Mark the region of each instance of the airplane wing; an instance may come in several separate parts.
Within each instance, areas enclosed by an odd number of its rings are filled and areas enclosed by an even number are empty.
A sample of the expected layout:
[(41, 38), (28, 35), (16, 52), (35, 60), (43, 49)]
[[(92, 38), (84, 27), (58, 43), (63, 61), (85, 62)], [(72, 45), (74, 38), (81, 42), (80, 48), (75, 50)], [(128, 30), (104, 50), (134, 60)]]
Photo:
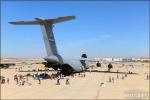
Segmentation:
[(19, 25), (36, 25), (40, 24), (36, 21), (18, 21), (16, 22), (9, 22), (10, 24)]
[(67, 21), (74, 19), (75, 19), (75, 16), (68, 16), (64, 17), (59, 17), (56, 19), (48, 19), (45, 21), (52, 21), (53, 24), (62, 22)]

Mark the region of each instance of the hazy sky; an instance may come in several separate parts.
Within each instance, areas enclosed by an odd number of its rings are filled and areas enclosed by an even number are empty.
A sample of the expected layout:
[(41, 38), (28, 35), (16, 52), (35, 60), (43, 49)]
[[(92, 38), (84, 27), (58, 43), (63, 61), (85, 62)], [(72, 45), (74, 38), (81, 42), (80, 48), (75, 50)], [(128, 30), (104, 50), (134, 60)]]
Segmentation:
[(14, 21), (27, 20), (33, 20), (37, 17), (46, 18), (54, 18), (62, 16), (75, 15), (76, 19), (67, 22), (56, 24), (54, 29), (54, 33), (57, 45), (58, 50), (60, 54), (66, 57), (80, 57), (81, 53), (86, 53), (90, 58), (101, 57), (148, 57), (149, 53), (149, 7), (148, 2), (136, 2), (138, 1), (132, 2), (133, 1), (123, 2), (116, 1), (108, 2), (91, 2), (93, 1), (87, 2), (76, 2), (72, 1), (68, 2), (65, 1), (61, 2), (53, 2), (55, 1), (44, 2), (40, 1), (36, 2), (29, 2), (25, 1), (21, 2), (15, 1), (13, 2), (3, 1), (1, 5), (1, 51), (2, 57), (24, 57), (22, 58), (31, 57), (46, 57), (46, 51), (41, 31), (40, 26), (19, 26), (11, 25), (7, 22)]

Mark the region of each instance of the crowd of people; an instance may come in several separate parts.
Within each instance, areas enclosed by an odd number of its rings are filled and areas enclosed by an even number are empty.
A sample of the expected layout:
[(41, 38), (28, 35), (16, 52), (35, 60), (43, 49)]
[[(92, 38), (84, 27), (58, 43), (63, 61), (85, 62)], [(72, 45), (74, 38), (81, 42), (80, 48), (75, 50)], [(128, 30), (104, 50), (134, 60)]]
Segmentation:
[[(57, 75), (56, 76), (54, 79), (56, 78), (57, 80), (56, 85), (60, 85), (60, 80), (63, 80), (64, 79), (64, 75), (60, 73), (56, 73), (58, 74), (52, 74), (51, 76), (55, 75), (53, 76)], [(72, 79), (73, 78), (76, 76), (82, 77), (86, 77), (86, 76), (85, 72), (81, 72), (79, 73), (78, 74), (78, 75), (74, 73), (74, 74), (71, 75)], [(65, 84), (68, 85), (70, 84), (70, 79), (71, 78), (67, 77), (65, 79)]]
[[(14, 80), (15, 84), (19, 86), (24, 86), (26, 84), (30, 86), (32, 85), (30, 80), (30, 83), (29, 80), (29, 76), (32, 80), (33, 77), (33, 80), (38, 80), (38, 84), (41, 84), (42, 82), (42, 80), (47, 79), (54, 80), (56, 81), (56, 85), (61, 85), (60, 82), (61, 80), (65, 80), (65, 84), (68, 85), (70, 84), (70, 77), (74, 78), (75, 76), (84, 77), (86, 76), (85, 72), (81, 72), (77, 74), (75, 73), (70, 76), (71, 77), (66, 76), (66, 77), (59, 71), (55, 72), (54, 72), (50, 74), (45, 73), (41, 73), (39, 74), (38, 72), (33, 74), (28, 73), (25, 75), (20, 74), (16, 74), (14, 75), (12, 80)], [(7, 78), (3, 77), (5, 76), (0, 76), (0, 82), (1, 84), (5, 84), (7, 81), (7, 84), (9, 84), (9, 80), (11, 79)]]
[[(128, 74), (132, 74), (128, 72), (127, 72), (121, 75), (121, 77), (119, 77), (119, 70), (117, 70), (117, 72), (116, 76), (117, 74), (116, 79), (120, 79), (119, 78), (123, 80), (125, 79), (126, 76), (127, 78)], [(114, 77), (110, 76), (109, 75), (108, 82), (110, 82), (114, 83), (115, 79)]]
[(24, 82), (29, 82), (27, 81), (25, 81), (25, 79), (27, 80), (29, 79), (27, 79), (25, 78), (27, 78), (28, 77), (24, 78), (26, 77), (20, 74), (19, 75), (15, 74), (17, 75), (14, 75), (14, 80), (18, 86), (22, 86), (26, 83)]
[[(28, 80), (29, 76), (32, 76), (34, 80), (38, 80), (38, 84), (39, 84), (43, 83), (41, 81), (44, 79), (56, 80), (56, 85), (60, 85), (60, 80), (65, 80), (65, 84), (68, 85), (70, 84), (70, 79), (69, 77), (65, 77), (60, 71), (55, 72), (57, 71), (54, 72), (50, 74), (44, 73), (38, 74), (38, 72), (35, 74), (30, 75), (29, 73), (26, 75), (25, 75), (17, 74), (19, 75), (15, 74), (14, 76), (14, 80), (16, 84), (16, 85), (21, 86), (25, 85), (26, 82), (28, 85), (31, 85)], [(123, 80), (129, 75), (127, 74), (133, 74), (131, 73), (133, 72), (129, 71), (126, 73), (121, 75), (123, 76), (119, 77), (119, 70), (117, 70), (117, 79), (119, 79), (119, 78)], [(0, 76), (0, 82), (1, 84), (5, 84), (5, 83), (9, 84), (10, 79), (7, 77), (6, 79), (4, 76)], [(82, 77), (86, 77), (86, 73), (85, 72), (81, 72), (77, 74), (75, 73), (71, 75), (72, 78), (77, 75), (77, 76)], [(113, 83), (115, 82), (115, 78), (111, 76), (109, 76), (108, 82), (112, 82)], [(148, 73), (146, 76), (147, 81), (148, 80), (150, 79), (150, 75)], [(107, 68), (111, 69), (112, 67), (112, 65), (111, 64), (107, 65), (110, 66)]]

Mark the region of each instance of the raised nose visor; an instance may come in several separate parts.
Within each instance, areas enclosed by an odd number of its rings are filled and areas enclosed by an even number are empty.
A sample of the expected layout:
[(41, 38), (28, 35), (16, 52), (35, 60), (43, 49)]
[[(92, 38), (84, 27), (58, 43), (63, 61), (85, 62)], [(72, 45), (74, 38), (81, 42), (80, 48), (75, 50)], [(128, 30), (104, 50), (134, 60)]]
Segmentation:
[(45, 58), (44, 58), (47, 62), (52, 63), (58, 63), (59, 61), (58, 57), (54, 56), (49, 56)]

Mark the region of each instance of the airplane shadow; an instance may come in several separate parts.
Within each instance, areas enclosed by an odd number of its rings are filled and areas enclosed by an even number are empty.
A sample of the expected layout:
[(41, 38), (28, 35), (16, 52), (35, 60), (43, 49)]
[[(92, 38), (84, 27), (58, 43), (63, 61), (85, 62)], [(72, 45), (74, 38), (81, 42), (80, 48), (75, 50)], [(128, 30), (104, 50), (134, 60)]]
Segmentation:
[[(107, 71), (103, 71), (93, 70), (91, 72), (92, 72), (105, 73), (113, 73), (118, 74), (116, 73), (121, 74), (126, 74), (126, 72), (119, 72), (109, 71), (111, 72)], [(133, 73), (127, 73), (130, 74), (138, 75), (138, 73), (135, 73), (131, 72)], [(91, 71), (87, 70), (86, 72), (90, 72)]]
[[(26, 71), (21, 70), (21, 71), (18, 72), (37, 72), (37, 71), (32, 70)], [(45, 70), (39, 70), (38, 72), (45, 72)], [(49, 70), (47, 71), (54, 72), (54, 70), (53, 70)]]
[[(98, 73), (110, 73), (114, 74), (112, 73), (117, 74), (117, 73), (120, 74), (126, 74), (126, 72), (118, 72), (110, 71), (110, 72), (108, 71), (104, 71), (92, 70), (91, 73), (95, 72)], [(21, 72), (36, 72), (38, 71), (34, 71), (30, 70), (32, 71), (18, 71)], [(127, 74), (139, 75), (137, 74), (139, 73), (132, 73), (134, 72), (130, 73)], [(45, 70), (40, 70), (37, 72), (45, 72)], [(54, 72), (54, 70), (53, 70), (49, 70), (47, 71)], [(86, 72), (91, 72), (88, 70), (86, 70)]]

